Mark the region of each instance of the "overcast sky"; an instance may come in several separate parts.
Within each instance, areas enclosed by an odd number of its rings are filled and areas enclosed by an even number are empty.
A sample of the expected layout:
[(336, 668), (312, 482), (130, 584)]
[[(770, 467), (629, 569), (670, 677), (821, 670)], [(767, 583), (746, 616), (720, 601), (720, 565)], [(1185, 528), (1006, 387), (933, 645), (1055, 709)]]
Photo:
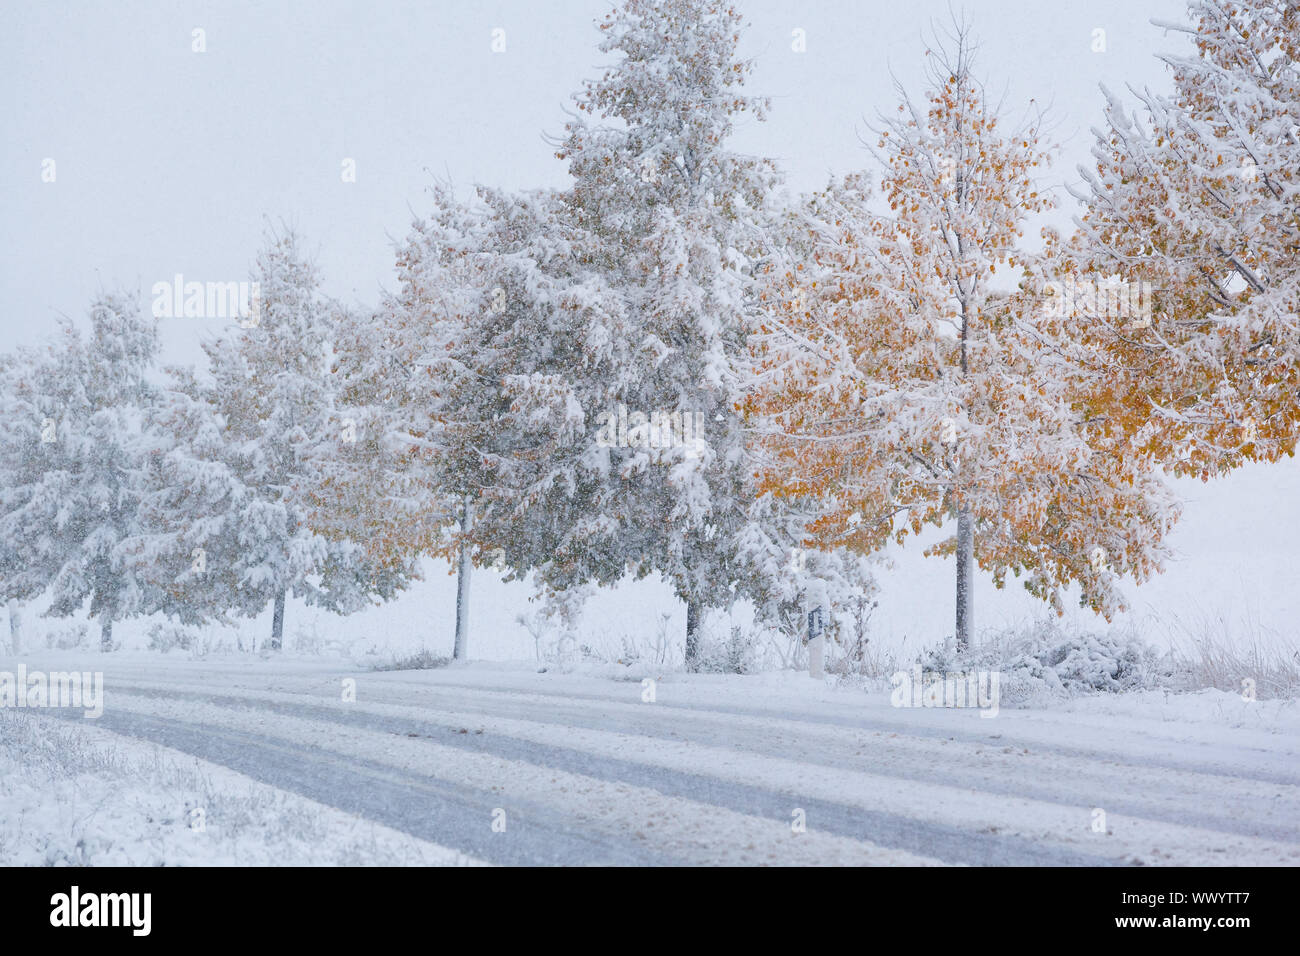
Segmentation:
[[(563, 185), (566, 171), (542, 136), (561, 131), (570, 95), (603, 63), (594, 26), (610, 0), (367, 2), (5, 2), (0, 34), (0, 170), (0, 350), (43, 338), (65, 314), (82, 322), (89, 299), (103, 286), (138, 288), (147, 307), (151, 285), (181, 272), (190, 281), (245, 279), (266, 223), (289, 222), (301, 231), (323, 270), (327, 291), (349, 302), (373, 302), (392, 277), (392, 240), (404, 235), (434, 175), (449, 175), (459, 187), (483, 183), (509, 188)], [(1152, 54), (1186, 42), (1150, 25), (1150, 18), (1182, 19), (1180, 0), (1072, 2), (881, 2), (737, 0), (751, 24), (742, 51), (758, 60), (751, 90), (774, 98), (771, 119), (742, 127), (736, 146), (778, 158), (799, 190), (822, 186), (828, 175), (866, 166), (864, 123), (895, 103), (890, 72), (918, 91), (927, 25), (964, 11), (980, 36), (982, 71), (993, 90), (1007, 89), (1007, 109), (1018, 114), (1032, 97), (1048, 105), (1062, 147), (1055, 181), (1073, 179), (1101, 113), (1098, 83), (1167, 86), (1163, 67)], [(175, 319), (162, 325), (169, 360), (196, 361), (198, 339), (221, 328), (221, 320)], [(356, 183), (342, 182), (342, 162), (355, 160)], [(805, 31), (806, 53), (792, 50), (793, 30)], [(494, 29), (504, 29), (505, 52), (492, 52)], [(202, 29), (207, 52), (193, 53), (194, 29)], [(41, 180), (46, 159), (54, 159), (55, 182)], [(1097, 29), (1105, 30), (1105, 52), (1092, 52)]]

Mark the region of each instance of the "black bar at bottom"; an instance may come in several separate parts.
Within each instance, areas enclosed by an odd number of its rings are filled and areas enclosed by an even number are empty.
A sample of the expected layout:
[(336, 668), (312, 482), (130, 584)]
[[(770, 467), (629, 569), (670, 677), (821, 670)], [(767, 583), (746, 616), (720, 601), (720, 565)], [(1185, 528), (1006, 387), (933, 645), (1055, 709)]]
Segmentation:
[(995, 931), (1010, 939), (1050, 941), (1063, 933), (1070, 941), (1121, 937), (1182, 943), (1194, 936), (1229, 946), (1262, 929), (1271, 937), (1294, 924), (1294, 913), (1282, 914), (1291, 897), (1292, 871), (1278, 868), (1221, 869), (922, 868), (845, 871), (711, 870), (575, 869), (541, 874), (530, 868), (368, 869), (193, 869), (7, 869), (0, 873), (0, 919), (8, 952), (24, 942), (47, 943), (75, 934), (79, 943), (112, 936), (116, 944), (216, 944), (232, 942), (348, 945), (407, 933), (432, 943), (464, 933), (499, 944), (503, 937), (534, 943), (591, 940), (601, 928), (615, 934), (605, 941), (685, 941), (716, 937), (730, 941), (785, 928), (801, 933), (844, 920), (865, 939), (905, 926), (920, 944), (928, 937), (956, 943), (967, 930)]

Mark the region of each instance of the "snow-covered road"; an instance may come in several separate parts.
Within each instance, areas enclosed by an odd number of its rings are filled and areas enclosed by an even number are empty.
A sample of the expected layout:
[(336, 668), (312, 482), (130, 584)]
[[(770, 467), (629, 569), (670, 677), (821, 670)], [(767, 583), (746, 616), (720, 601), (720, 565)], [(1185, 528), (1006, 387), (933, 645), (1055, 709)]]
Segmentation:
[[(1179, 697), (1096, 698), (1048, 709), (1002, 710), (996, 718), (982, 718), (977, 711), (893, 708), (886, 693), (827, 687), (790, 674), (742, 678), (669, 675), (655, 684), (655, 702), (644, 702), (642, 683), (536, 672), (536, 668), (487, 665), (379, 673), (317, 662), (196, 662), (113, 656), (46, 661), (49, 669), (96, 668), (105, 671), (105, 712), (97, 728), (155, 743), (230, 768), (256, 780), (487, 862), (507, 864), (1244, 864), (1300, 864), (1300, 730), (1294, 704), (1244, 701), (1218, 692)], [(344, 700), (347, 681), (355, 681), (355, 700)]]

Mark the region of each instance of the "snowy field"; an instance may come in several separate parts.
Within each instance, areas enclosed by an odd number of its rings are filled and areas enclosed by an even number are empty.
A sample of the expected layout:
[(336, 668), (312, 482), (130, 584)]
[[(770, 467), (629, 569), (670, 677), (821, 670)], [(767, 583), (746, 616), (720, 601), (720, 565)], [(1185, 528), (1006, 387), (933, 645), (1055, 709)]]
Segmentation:
[(972, 709), (895, 708), (887, 691), (820, 683), (793, 672), (749, 677), (663, 674), (649, 703), (646, 684), (511, 664), (477, 664), (426, 671), (375, 672), (320, 660), (195, 660), (127, 652), (111, 656), (48, 652), (25, 656), (28, 668), (104, 670), (105, 710), (100, 720), (86, 720), (76, 711), (9, 711), (0, 752), (0, 864), (124, 863), (215, 864), (803, 864), (1291, 865), (1300, 863), (1300, 707), (1288, 700), (1247, 701), (1222, 691), (1098, 695), (1038, 708), (1003, 708), (991, 719)]

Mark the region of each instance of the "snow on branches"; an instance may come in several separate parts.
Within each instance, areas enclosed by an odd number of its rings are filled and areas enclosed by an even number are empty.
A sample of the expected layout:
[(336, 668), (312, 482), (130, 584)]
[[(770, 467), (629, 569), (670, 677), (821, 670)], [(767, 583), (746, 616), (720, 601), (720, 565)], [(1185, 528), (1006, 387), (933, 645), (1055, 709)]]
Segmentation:
[(1075, 273), (1147, 282), (1155, 291), (1152, 321), (1139, 324), (1081, 319), (1073, 360), (1105, 372), (1114, 415), (1122, 420), (1136, 448), (1159, 458), (1175, 473), (1209, 477), (1250, 460), (1268, 461), (1294, 452), (1300, 415), (1300, 65), (1300, 7), (1280, 0), (1191, 0), (1192, 25), (1161, 24), (1189, 36), (1194, 50), (1163, 56), (1174, 82), (1172, 94), (1133, 90), (1139, 108), (1131, 113), (1119, 95), (1106, 91), (1106, 124), (1095, 132), (1095, 169), (1081, 169), (1087, 187), (1078, 194), (1086, 209), (1068, 251), (1068, 265)]
[(1080, 584), (1084, 603), (1108, 615), (1123, 606), (1117, 582), (1123, 572), (1142, 580), (1159, 565), (1162, 538), (1177, 510), (1149, 465), (1094, 425), (1086, 411), (1089, 385), (1062, 356), (1062, 328), (1049, 321), (1021, 240), (1026, 220), (1051, 202), (1035, 184), (1035, 174), (1047, 161), (1036, 122), (1007, 130), (972, 72), (970, 36), (962, 29), (948, 51), (936, 42), (925, 101), (919, 105), (904, 93), (897, 114), (882, 121), (877, 144), (881, 203), (874, 205), (865, 175), (851, 176), (813, 197), (786, 222), (791, 237), (785, 257), (770, 269), (763, 333), (755, 337), (758, 384), (749, 404), (767, 424), (762, 440), (772, 457), (763, 486), (779, 494), (818, 495), (825, 508), (810, 529), (822, 545), (848, 544), (867, 553), (955, 518), (957, 534), (929, 550), (957, 555), (957, 640), (970, 641), (970, 561), (977, 561), (1001, 586), (1008, 572), (1025, 576), (1026, 587), (1058, 608), (1069, 585)]

